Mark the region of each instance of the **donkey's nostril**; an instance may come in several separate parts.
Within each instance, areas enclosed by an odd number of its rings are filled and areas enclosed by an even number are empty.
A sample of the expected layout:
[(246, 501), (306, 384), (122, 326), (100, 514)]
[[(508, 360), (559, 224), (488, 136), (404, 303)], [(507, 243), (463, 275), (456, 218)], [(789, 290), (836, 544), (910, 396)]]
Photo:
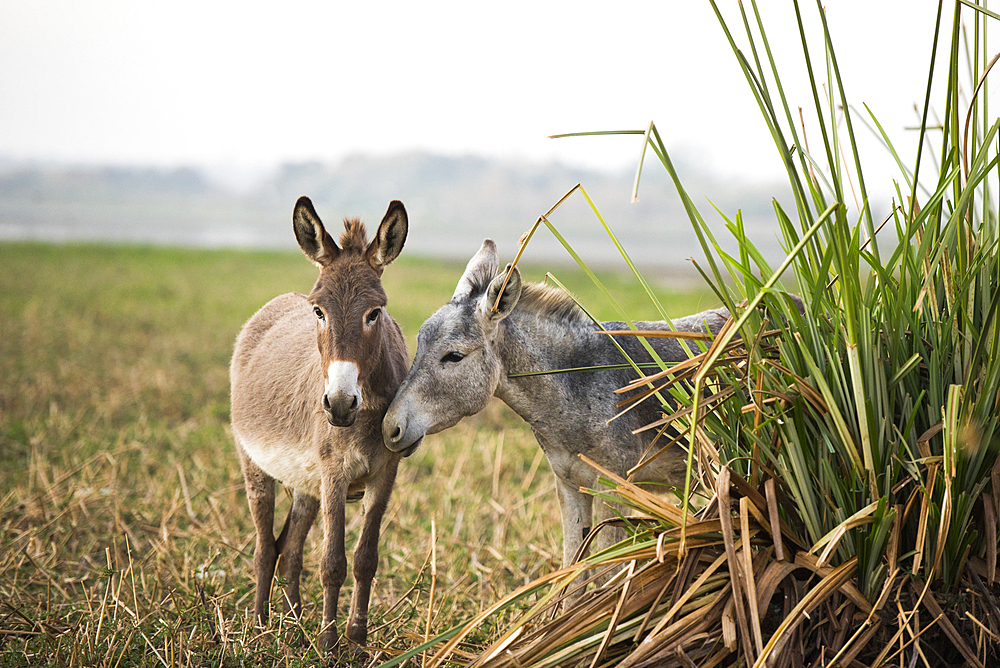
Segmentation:
[(352, 402), (350, 406), (350, 410), (355, 410), (358, 406), (358, 398), (359, 397), (355, 396), (352, 398)]
[(390, 439), (394, 442), (399, 441), (402, 436), (402, 431), (401, 427), (397, 426), (390, 436)]
[(322, 398), (322, 404), (324, 409), (328, 411), (332, 410), (332, 407), (330, 403), (329, 398), (325, 393)]

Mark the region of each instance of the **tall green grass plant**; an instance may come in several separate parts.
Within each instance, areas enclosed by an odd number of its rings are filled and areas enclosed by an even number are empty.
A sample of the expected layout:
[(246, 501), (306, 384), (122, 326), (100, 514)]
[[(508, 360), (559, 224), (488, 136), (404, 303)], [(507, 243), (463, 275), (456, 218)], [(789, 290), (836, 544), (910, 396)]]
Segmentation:
[[(546, 599), (502, 636), (474, 665), (764, 666), (833, 665), (987, 666), (1000, 660), (997, 554), (1000, 507), (1000, 326), (1000, 266), (997, 189), (1000, 184), (1000, 121), (988, 103), (985, 82), (997, 59), (986, 51), (986, 35), (998, 17), (970, 0), (939, 4), (914, 162), (909, 168), (873, 112), (858, 112), (848, 101), (822, 5), (792, 2), (811, 98), (807, 113), (815, 129), (806, 137), (786, 91), (787, 71), (775, 60), (756, 0), (740, 5), (739, 21), (729, 21), (710, 0), (760, 110), (791, 185), (794, 202), (774, 202), (774, 215), (789, 257), (772, 269), (744, 232), (740, 214), (723, 218), (739, 249), (727, 254), (687, 193), (654, 124), (635, 132), (672, 178), (706, 254), (702, 275), (733, 314), (732, 324), (690, 362), (647, 375), (636, 381), (681, 402), (681, 409), (664, 402), (665, 419), (652, 427), (683, 433), (691, 464), (684, 496), (689, 501), (698, 469), (713, 497), (701, 510), (675, 513), (626, 480), (605, 477), (617, 495), (648, 519), (632, 523), (632, 539), (556, 577), (558, 589), (593, 565), (627, 565), (609, 585), (596, 589), (548, 622), (543, 620), (557, 609)], [(890, 210), (873, 212), (856, 134), (862, 122), (875, 129), (900, 168)], [(810, 10), (819, 18), (819, 41), (804, 28)]]

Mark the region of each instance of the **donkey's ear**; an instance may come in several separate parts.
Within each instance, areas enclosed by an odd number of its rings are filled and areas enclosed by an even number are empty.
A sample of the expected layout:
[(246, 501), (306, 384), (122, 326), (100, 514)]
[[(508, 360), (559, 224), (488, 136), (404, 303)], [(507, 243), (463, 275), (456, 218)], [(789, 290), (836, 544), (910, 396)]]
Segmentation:
[(408, 218), (403, 204), (397, 200), (392, 200), (374, 238), (369, 245), (366, 251), (366, 259), (380, 276), (385, 266), (392, 262), (401, 252), (405, 242), (408, 230)]
[(480, 249), (469, 261), (464, 273), (460, 279), (451, 300), (462, 300), (470, 298), (474, 295), (482, 292), (497, 272), (498, 264), (498, 259), (495, 242), (488, 238), (483, 241)]
[(299, 245), (305, 255), (319, 267), (325, 266), (333, 262), (340, 253), (340, 249), (325, 229), (312, 204), (311, 200), (304, 196), (297, 200), (293, 213), (293, 229)]
[(508, 263), (504, 271), (497, 275), (490, 284), (478, 306), (480, 315), (488, 321), (497, 322), (507, 317), (514, 309), (519, 299), (522, 289), (521, 277), (517, 268)]

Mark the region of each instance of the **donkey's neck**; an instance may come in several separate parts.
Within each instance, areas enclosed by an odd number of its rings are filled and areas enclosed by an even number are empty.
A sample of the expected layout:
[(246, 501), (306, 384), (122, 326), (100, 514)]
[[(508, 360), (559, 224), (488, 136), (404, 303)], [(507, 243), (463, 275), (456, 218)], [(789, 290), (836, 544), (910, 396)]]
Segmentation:
[(589, 320), (551, 316), (516, 309), (511, 315), (500, 323), (494, 345), (503, 367), (503, 373), (495, 394), (538, 432), (544, 432), (553, 422), (553, 412), (573, 405), (574, 397), (586, 402), (595, 393), (597, 384), (607, 389), (609, 377), (592, 372), (522, 376), (516, 374), (619, 363), (625, 361), (606, 335), (596, 333), (598, 326)]
[[(658, 403), (646, 401), (620, 418), (612, 420), (619, 412), (618, 402), (622, 397), (613, 392), (639, 377), (632, 368), (624, 368), (525, 376), (516, 374), (574, 368), (620, 365), (626, 362), (618, 345), (638, 364), (654, 361), (637, 337), (611, 337), (598, 331), (600, 326), (576, 313), (548, 313), (535, 309), (523, 309), (519, 306), (500, 324), (493, 344), (503, 366), (503, 375), (494, 394), (531, 425), (540, 441), (559, 442), (608, 439), (633, 439), (632, 431), (656, 418), (660, 410)], [(710, 311), (672, 320), (677, 331), (717, 333), (728, 315), (724, 310)], [(663, 362), (676, 363), (686, 359), (690, 353), (674, 338), (649, 338), (648, 343)], [(634, 323), (641, 330), (667, 330), (671, 326), (662, 321)], [(622, 322), (604, 322), (603, 326), (610, 330), (626, 329)]]

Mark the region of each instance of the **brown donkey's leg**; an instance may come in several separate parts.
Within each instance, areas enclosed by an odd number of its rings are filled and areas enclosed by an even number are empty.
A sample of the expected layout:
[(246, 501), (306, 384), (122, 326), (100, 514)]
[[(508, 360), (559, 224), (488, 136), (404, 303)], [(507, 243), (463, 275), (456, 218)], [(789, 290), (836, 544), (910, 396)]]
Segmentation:
[(253, 564), (256, 581), (255, 608), (255, 620), (262, 627), (266, 626), (268, 615), (268, 601), (277, 558), (277, 550), (273, 534), (274, 512), (274, 480), (253, 462), (237, 441), (237, 447), (244, 475), (246, 493), (251, 514), (256, 530), (256, 539)]
[(337, 654), (338, 633), (337, 626), (337, 607), (340, 590), (346, 578), (347, 566), (345, 550), (345, 509), (348, 484), (334, 475), (324, 474), (321, 486), (321, 498), (320, 503), (324, 528), (324, 547), (321, 562), (321, 580), (324, 594), (323, 617), (323, 626), (320, 634), (319, 643), (321, 650), (332, 656)]
[(378, 551), (381, 521), (387, 506), (395, 480), (399, 456), (390, 459), (380, 477), (366, 488), (362, 504), (364, 519), (361, 534), (354, 552), (353, 563), (354, 588), (346, 632), (348, 640), (364, 648), (367, 642), (367, 616), (372, 584), (378, 565)]
[(295, 489), (292, 505), (283, 528), (276, 542), (276, 547), (280, 560), (278, 566), (281, 576), (286, 582), (283, 599), (286, 611), (299, 618), (301, 614), (300, 579), (302, 568), (304, 543), (317, 514), (319, 506), (319, 499)]

